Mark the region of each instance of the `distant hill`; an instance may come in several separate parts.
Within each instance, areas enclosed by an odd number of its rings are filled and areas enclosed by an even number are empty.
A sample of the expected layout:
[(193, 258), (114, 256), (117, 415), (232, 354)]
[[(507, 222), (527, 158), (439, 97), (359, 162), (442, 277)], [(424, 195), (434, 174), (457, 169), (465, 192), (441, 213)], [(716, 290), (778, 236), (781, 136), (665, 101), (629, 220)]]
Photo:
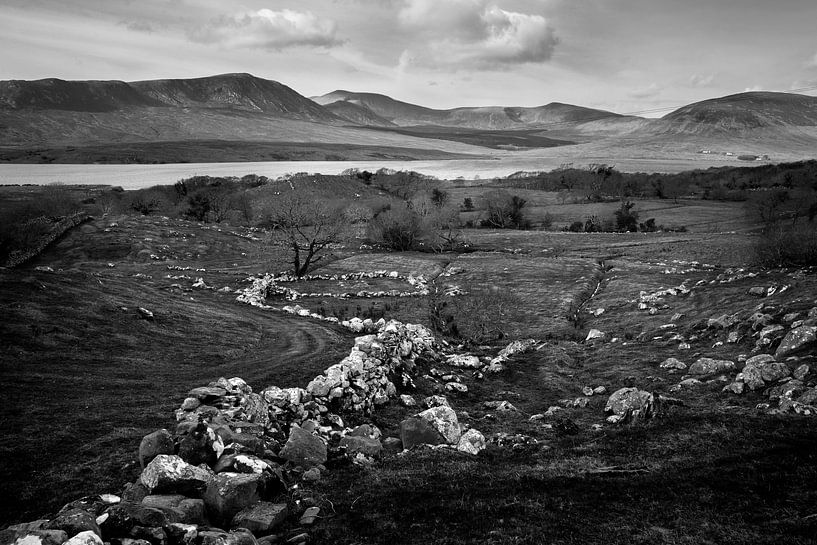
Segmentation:
[(400, 126), (434, 125), (438, 126), (496, 130), (535, 128), (557, 125), (572, 125), (606, 119), (624, 119), (624, 116), (610, 112), (559, 103), (553, 103), (538, 107), (464, 107), (445, 110), (433, 109), (393, 99), (385, 95), (370, 93), (359, 93), (342, 90), (338, 90), (321, 96), (311, 98), (318, 103), (326, 105), (342, 101), (353, 103), (369, 110), (374, 114)]
[(341, 100), (324, 105), (324, 108), (338, 117), (349, 121), (355, 124), (365, 126), (376, 126), (381, 127), (396, 126), (392, 122), (376, 114), (371, 110), (358, 104), (344, 100)]
[(34, 81), (14, 80), (0, 82), (0, 109), (11, 110), (45, 110), (49, 109), (69, 111), (104, 112), (136, 107), (161, 106), (160, 102), (142, 93), (127, 83), (120, 81), (70, 81), (51, 78)]
[(711, 132), (730, 132), (769, 128), (800, 127), (810, 127), (817, 126), (817, 97), (788, 93), (766, 92), (747, 92), (703, 101), (684, 106), (663, 117), (665, 130), (695, 134)]

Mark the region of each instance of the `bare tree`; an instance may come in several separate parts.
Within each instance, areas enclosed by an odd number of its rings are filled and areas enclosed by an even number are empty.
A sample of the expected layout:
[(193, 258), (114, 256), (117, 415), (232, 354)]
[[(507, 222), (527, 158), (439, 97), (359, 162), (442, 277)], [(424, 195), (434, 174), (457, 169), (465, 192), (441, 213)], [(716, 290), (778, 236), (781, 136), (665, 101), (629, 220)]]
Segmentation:
[(340, 240), (343, 231), (340, 213), (323, 202), (317, 200), (312, 196), (300, 190), (285, 194), (269, 205), (265, 214), (265, 224), (270, 227), (283, 238), (283, 242), (290, 250), (294, 274), (299, 277), (304, 276), (310, 267), (325, 258), (330, 245)]

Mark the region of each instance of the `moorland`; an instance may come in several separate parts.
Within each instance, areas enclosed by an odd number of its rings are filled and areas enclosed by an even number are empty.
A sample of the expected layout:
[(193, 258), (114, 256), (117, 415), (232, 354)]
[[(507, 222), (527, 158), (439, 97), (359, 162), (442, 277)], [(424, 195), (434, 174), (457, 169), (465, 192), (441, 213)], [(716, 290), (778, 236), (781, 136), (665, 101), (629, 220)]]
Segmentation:
[[(809, 401), (797, 401), (816, 386), (814, 342), (778, 358), (787, 372), (750, 389), (738, 374), (750, 356), (776, 353), (792, 328), (815, 326), (817, 309), (817, 162), (738, 167), (665, 174), (623, 173), (606, 164), (483, 180), (440, 180), (412, 172), (350, 170), (339, 176), (299, 175), (273, 180), (253, 175), (231, 178), (198, 177), (134, 192), (108, 186), (1, 186), (3, 222), (0, 279), (3, 405), (0, 421), (0, 525), (53, 516), (66, 503), (87, 494), (119, 493), (140, 476), (139, 441), (154, 429), (175, 427), (174, 413), (192, 388), (225, 377), (242, 376), (253, 388), (302, 386), (347, 354), (357, 335), (338, 323), (352, 318), (391, 319), (428, 326), (446, 351), (491, 359), (512, 340), (534, 339), (531, 350), (512, 356), (498, 374), (465, 371), (444, 358), (420, 360), (413, 387), (399, 390), (417, 399), (444, 394), (463, 424), (483, 432), (487, 445), (478, 455), (422, 446), (357, 464), (341, 452), (330, 456), (318, 481), (297, 481), (275, 500), (290, 505), (291, 516), (264, 539), (275, 544), (305, 533), (315, 543), (780, 543), (815, 543), (816, 532), (817, 421)], [(292, 302), (279, 292), (267, 294), (267, 308), (243, 304), (235, 296), (265, 274), (281, 272), (301, 294), (296, 303), (322, 319), (281, 310)], [(654, 416), (613, 423), (604, 408), (610, 394), (626, 386), (652, 393), (661, 406)], [(401, 421), (418, 411), (395, 398), (368, 414), (343, 414), (347, 424), (375, 424), (386, 438), (400, 437)], [(428, 290), (410, 298), (395, 295), (419, 276)], [(311, 504), (320, 508), (320, 519), (306, 528), (298, 517)], [(694, 364), (703, 358), (732, 364), (714, 368)], [(295, 262), (296, 233), (307, 234)]]

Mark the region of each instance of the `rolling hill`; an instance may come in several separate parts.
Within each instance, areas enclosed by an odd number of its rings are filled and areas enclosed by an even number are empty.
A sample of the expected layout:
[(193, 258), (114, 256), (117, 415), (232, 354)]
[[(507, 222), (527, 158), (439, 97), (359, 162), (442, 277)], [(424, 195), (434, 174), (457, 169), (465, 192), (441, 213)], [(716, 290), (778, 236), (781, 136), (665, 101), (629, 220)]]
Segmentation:
[(817, 98), (789, 93), (751, 92), (711, 99), (684, 106), (660, 119), (649, 119), (556, 102), (536, 107), (509, 107), (499, 106), (434, 109), (394, 99), (386, 95), (339, 90), (309, 99), (282, 83), (245, 74), (224, 74), (205, 78), (138, 81), (66, 81), (57, 79), (0, 81), (0, 161), (121, 162), (123, 157), (139, 156), (139, 161), (210, 161), (289, 159), (348, 159), (397, 157), (411, 159), (514, 154), (517, 158), (537, 153), (542, 158), (617, 162), (623, 157), (690, 157), (700, 149), (772, 154), (794, 158), (814, 157), (817, 146)]
[(817, 127), (817, 97), (788, 93), (766, 92), (747, 92), (708, 100), (691, 104), (678, 109), (663, 117), (664, 129), (671, 132), (698, 134), (712, 132), (734, 133), (766, 128), (797, 127)]

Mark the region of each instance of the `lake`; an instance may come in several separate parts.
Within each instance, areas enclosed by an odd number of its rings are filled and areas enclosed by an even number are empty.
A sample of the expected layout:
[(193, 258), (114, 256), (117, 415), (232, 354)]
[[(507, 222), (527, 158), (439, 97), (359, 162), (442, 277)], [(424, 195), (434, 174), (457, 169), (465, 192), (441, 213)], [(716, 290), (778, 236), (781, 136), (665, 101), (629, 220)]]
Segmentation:
[[(0, 185), (17, 184), (103, 184), (120, 186), (126, 189), (137, 189), (157, 185), (172, 184), (181, 179), (197, 175), (222, 176), (240, 176), (254, 174), (275, 178), (289, 173), (306, 172), (310, 173), (337, 174), (349, 168), (374, 171), (380, 168), (399, 170), (411, 170), (444, 179), (463, 177), (468, 179), (501, 177), (520, 171), (533, 171), (552, 170), (566, 161), (563, 157), (500, 156), (492, 159), (425, 160), (413, 161), (303, 161), (155, 164), (148, 165), (140, 164), (0, 164)], [(613, 164), (622, 171), (674, 172), (707, 166), (684, 159), (671, 160), (661, 159), (620, 159)], [(588, 158), (587, 162), (606, 162)], [(582, 164), (577, 162), (576, 167), (581, 168)]]

